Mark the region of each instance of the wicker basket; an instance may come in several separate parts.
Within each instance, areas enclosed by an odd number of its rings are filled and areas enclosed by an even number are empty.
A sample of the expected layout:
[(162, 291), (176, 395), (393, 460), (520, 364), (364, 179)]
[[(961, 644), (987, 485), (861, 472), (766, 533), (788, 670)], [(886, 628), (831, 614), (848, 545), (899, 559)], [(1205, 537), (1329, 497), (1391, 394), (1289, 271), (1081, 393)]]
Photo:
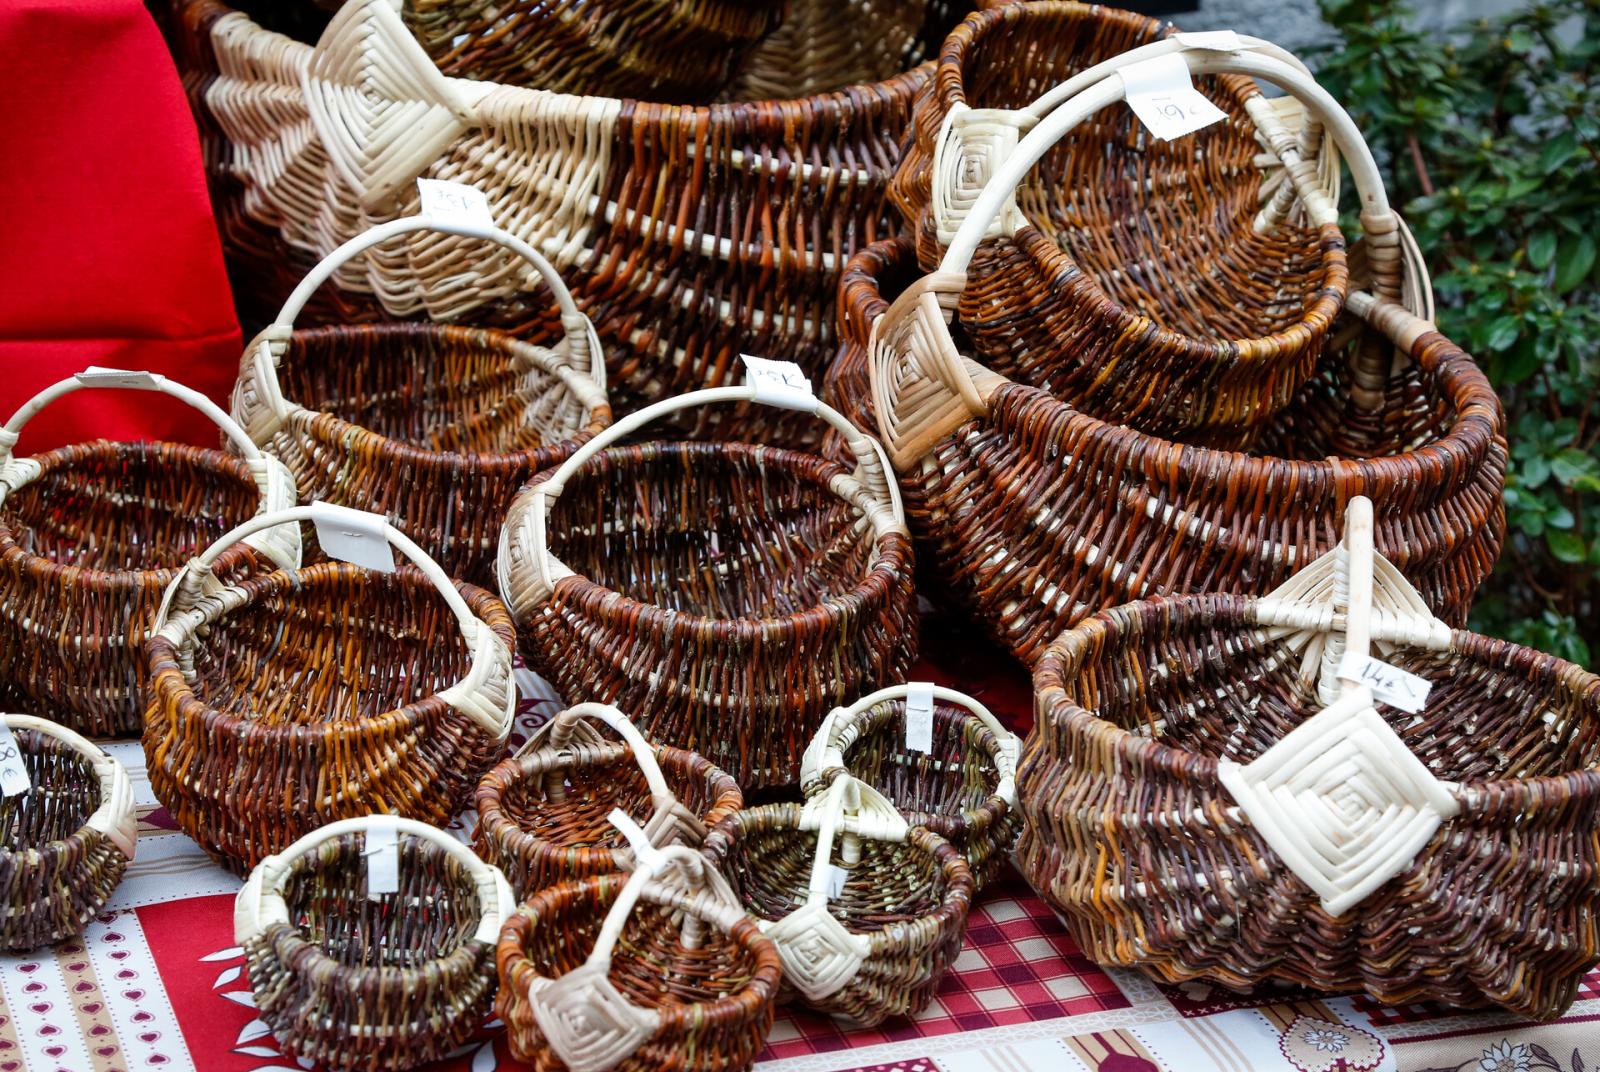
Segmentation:
[[(408, 1069), (447, 1057), (479, 1029), (490, 1010), (496, 987), (494, 943), (515, 902), (503, 876), (450, 836), (425, 824), (388, 815), (345, 819), (308, 833), (282, 852), (260, 861), (235, 901), (235, 938), (245, 951), (257, 1011), (290, 1056), (336, 1070)], [(388, 884), (370, 856), (393, 853), (397, 881)]]
[[(387, 0), (350, 0), (314, 47), (271, 33), (214, 0), (172, 0), (191, 39), (180, 48), (198, 67), (189, 76), (224, 202), (222, 220), (241, 292), (286, 294), (296, 280), (296, 250), (325, 254), (376, 221), (417, 211), (413, 183), (420, 176), (463, 181), (485, 190), (500, 224), (551, 258), (606, 342), (613, 408), (622, 413), (689, 389), (726, 382), (740, 352), (783, 354), (819, 376), (833, 351), (836, 274), (856, 247), (899, 228), (885, 193), (916, 90), (927, 81), (929, 67), (798, 99), (685, 106), (561, 94), (442, 77)], [(402, 249), (339, 275), (340, 297), (387, 312), (515, 326), (538, 308), (537, 277), (513, 256), (489, 257), (462, 240), (412, 240)], [(725, 410), (716, 412), (719, 434), (771, 433), (772, 411)], [(938, 40), (953, 0), (933, 0), (926, 24)], [(253, 251), (263, 258), (253, 269), (237, 259)]]
[[(948, 840), (969, 862), (978, 891), (993, 878), (1008, 857), (1021, 824), (1016, 809), (1015, 775), (1020, 743), (980, 702), (962, 692), (929, 684), (894, 685), (830, 712), (802, 759), (800, 783), (808, 799), (824, 793), (836, 778), (856, 776), (880, 791), (913, 826), (925, 826)], [(926, 740), (916, 737), (925, 728)]]
[(15, 750), (27, 774), (28, 788), (0, 798), (0, 829), (6, 833), (0, 848), (0, 889), (7, 909), (0, 925), (0, 949), (16, 954), (76, 936), (105, 905), (136, 853), (136, 822), (131, 781), (123, 766), (91, 742), (64, 726), (28, 715), (0, 715), (11, 739), (0, 740), (0, 761), (9, 762), (6, 752)]
[(959, 851), (927, 827), (910, 827), (894, 806), (858, 778), (836, 778), (827, 791), (804, 805), (774, 804), (743, 810), (724, 820), (707, 837), (703, 852), (724, 874), (745, 909), (777, 945), (784, 969), (785, 998), (797, 998), (809, 1007), (870, 1027), (892, 1016), (914, 1015), (926, 1008), (961, 947), (974, 888), (972, 872)]
[(657, 442), (605, 449), (659, 418), (683, 409), (763, 399), (760, 387), (712, 388), (664, 401), (622, 420), (591, 440), (553, 473), (541, 474), (512, 504), (500, 552), (500, 588), (522, 629), (524, 659), (565, 696), (590, 696), (639, 714), (647, 735), (703, 754), (745, 788), (796, 782), (802, 750), (830, 708), (904, 675), (915, 654), (916, 626), (910, 550), (898, 496), (876, 443), (807, 393), (782, 403), (808, 409), (843, 437), (857, 463), (855, 472), (814, 455), (750, 444)]
[[(653, 845), (682, 844), (697, 848), (709, 827), (743, 806), (742, 793), (733, 779), (698, 754), (669, 746), (649, 744), (616, 707), (582, 703), (563, 712), (547, 723), (519, 754), (500, 763), (479, 783), (474, 847), (479, 855), (502, 869), (519, 898), (554, 883), (631, 869), (633, 856), (608, 820), (613, 809), (620, 808), (630, 815), (649, 813), (644, 828)], [(609, 725), (623, 738), (621, 744), (602, 736), (586, 719)]]
[[(243, 871), (312, 830), (334, 820), (385, 812), (444, 825), (468, 801), (474, 785), (504, 750), (516, 703), (511, 654), (516, 641), (509, 614), (496, 598), (474, 586), (452, 582), (413, 542), (380, 518), (318, 504), (269, 515), (235, 530), (194, 561), (173, 584), (146, 652), (149, 705), (143, 740), (151, 786), (178, 825), (224, 866)], [(219, 548), (263, 527), (308, 521), (363, 530), (380, 545), (388, 541), (415, 564), (394, 573), (333, 561), (224, 586), (212, 573)]]
[[(251, 515), (293, 505), (296, 495), (293, 479), (276, 460), (261, 452), (224, 412), (202, 394), (152, 373), (92, 368), (45, 389), (21, 407), (0, 431), (0, 692), (12, 692), (14, 702), (94, 737), (137, 735), (141, 726), (140, 653), (149, 619), (178, 568), (197, 551)], [(180, 399), (220, 426), (244, 457), (173, 443), (92, 441), (17, 459), (11, 453), (25, 424), (48, 404), (80, 389), (112, 387), (153, 391)], [(284, 530), (257, 536), (225, 550), (217, 560), (218, 575), (229, 579), (299, 562), (298, 532)]]
[[(452, 576), (488, 583), (506, 505), (532, 474), (566, 459), (578, 445), (611, 421), (605, 395), (604, 362), (594, 330), (548, 262), (523, 242), (504, 232), (413, 216), (379, 226), (353, 239), (325, 259), (293, 293), (275, 321), (247, 349), (232, 404), (234, 415), (259, 445), (276, 453), (294, 474), (303, 497), (388, 514)], [(549, 345), (521, 341), (499, 331), (422, 323), (393, 323), (296, 330), (293, 325), (311, 295), (343, 265), (377, 245), (418, 231), (478, 236), (516, 251), (542, 275), (561, 316), (557, 332), (542, 332)]]
[[(1436, 1000), (1452, 1006), (1496, 1005), (1543, 1019), (1565, 1010), (1599, 950), (1596, 828), (1600, 810), (1600, 678), (1542, 653), (1444, 626), (1382, 558), (1373, 585), (1369, 502), (1357, 499), (1344, 553), (1314, 564), (1284, 591), (1259, 599), (1220, 595), (1148, 600), (1098, 614), (1052, 643), (1035, 671), (1037, 717), (1018, 779), (1025, 824), (1018, 859), (1039, 893), (1062, 911), (1079, 944), (1104, 964), (1137, 965), (1168, 981), (1203, 977), (1236, 989), (1275, 980), (1339, 992), (1359, 988), (1386, 1004)], [(1389, 665), (1431, 681), (1425, 712), (1375, 702), (1366, 681), (1394, 677), (1392, 670), (1358, 672), (1370, 638)]]

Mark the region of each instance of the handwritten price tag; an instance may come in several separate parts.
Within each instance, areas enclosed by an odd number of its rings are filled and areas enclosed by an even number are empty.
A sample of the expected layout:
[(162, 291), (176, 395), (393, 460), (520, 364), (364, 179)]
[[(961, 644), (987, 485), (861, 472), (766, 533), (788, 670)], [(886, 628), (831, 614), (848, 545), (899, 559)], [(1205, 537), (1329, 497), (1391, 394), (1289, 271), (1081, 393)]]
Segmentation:
[(850, 873), (844, 868), (829, 864), (825, 891), (827, 898), (831, 900), (842, 896)]
[(772, 360), (742, 353), (741, 358), (746, 368), (746, 383), (755, 388), (755, 400), (783, 408), (814, 412), (818, 404), (809, 379), (798, 365), (792, 362)]
[(319, 545), (329, 557), (381, 572), (393, 572), (395, 568), (393, 551), (385, 531), (386, 521), (382, 516), (317, 500), (310, 507)]
[(1226, 114), (1193, 86), (1187, 64), (1181, 53), (1172, 53), (1125, 66), (1118, 71), (1124, 82), (1127, 102), (1152, 135), (1161, 140), (1170, 140), (1187, 135), (1226, 118)]
[(87, 387), (113, 387), (146, 390), (159, 390), (158, 376), (147, 371), (116, 369), (96, 366), (92, 366), (73, 376), (79, 383)]
[(496, 225), (487, 197), (482, 191), (470, 185), (440, 180), (418, 179), (417, 184), (421, 205), (421, 214), (439, 222), (480, 229), (495, 229)]
[(31, 779), (25, 766), (20, 747), (8, 725), (0, 720), (0, 794), (8, 798), (28, 791), (31, 787)]
[(365, 837), (365, 854), (367, 861), (367, 892), (370, 899), (384, 894), (399, 892), (399, 855), (398, 830), (394, 822), (386, 817), (376, 816), (371, 819)]
[(908, 686), (905, 704), (905, 745), (908, 751), (931, 753), (933, 748), (934, 703), (933, 686), (928, 683), (913, 683)]
[(1339, 666), (1339, 677), (1358, 681), (1368, 686), (1378, 701), (1411, 713), (1424, 711), (1432, 682), (1372, 657), (1346, 653)]
[(1219, 30), (1213, 31), (1178, 33), (1173, 36), (1184, 45), (1191, 48), (1225, 52), (1243, 51), (1247, 47), (1234, 30)]

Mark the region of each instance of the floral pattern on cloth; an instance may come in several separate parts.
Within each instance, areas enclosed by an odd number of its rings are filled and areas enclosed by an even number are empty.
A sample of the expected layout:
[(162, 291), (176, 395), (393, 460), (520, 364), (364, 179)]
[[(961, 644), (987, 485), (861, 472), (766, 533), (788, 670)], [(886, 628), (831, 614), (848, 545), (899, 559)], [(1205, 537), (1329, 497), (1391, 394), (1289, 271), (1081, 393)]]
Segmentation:
[(1371, 1033), (1348, 1024), (1302, 1015), (1296, 1017), (1284, 1031), (1279, 1042), (1280, 1052), (1298, 1072), (1370, 1072), (1379, 1066), (1384, 1056), (1384, 1047), (1380, 1039)]
[(1576, 1047), (1564, 1063), (1538, 1043), (1518, 1042), (1503, 1038), (1482, 1051), (1481, 1056), (1458, 1065), (1438, 1066), (1422, 1070), (1420, 1072), (1600, 1072), (1600, 1064), (1591, 1065)]

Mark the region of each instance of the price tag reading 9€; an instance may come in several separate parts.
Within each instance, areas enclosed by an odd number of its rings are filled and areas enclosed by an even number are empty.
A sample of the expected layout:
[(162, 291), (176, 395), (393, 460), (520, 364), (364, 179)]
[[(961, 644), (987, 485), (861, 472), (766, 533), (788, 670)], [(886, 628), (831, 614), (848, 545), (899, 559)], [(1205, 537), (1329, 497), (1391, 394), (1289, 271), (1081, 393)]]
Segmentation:
[(1226, 118), (1226, 114), (1193, 86), (1187, 63), (1181, 53), (1172, 53), (1121, 67), (1119, 73), (1124, 83), (1127, 103), (1154, 137), (1163, 140), (1171, 140), (1187, 135)]

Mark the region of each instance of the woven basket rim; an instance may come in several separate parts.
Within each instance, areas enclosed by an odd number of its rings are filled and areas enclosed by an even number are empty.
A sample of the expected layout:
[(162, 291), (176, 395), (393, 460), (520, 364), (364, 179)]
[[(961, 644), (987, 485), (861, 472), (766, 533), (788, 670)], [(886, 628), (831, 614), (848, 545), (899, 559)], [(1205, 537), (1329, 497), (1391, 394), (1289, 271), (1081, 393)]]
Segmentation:
[[(54, 856), (70, 852), (75, 843), (91, 847), (100, 841), (109, 841), (109, 834), (88, 825), (88, 819), (94, 815), (96, 808), (90, 808), (84, 818), (71, 833), (48, 841), (29, 844), (21, 848), (13, 848), (0, 844), (0, 858), (25, 858), (32, 854), (40, 856)], [(15, 732), (30, 733), (48, 738), (58, 748), (71, 757), (88, 773), (104, 803), (105, 784), (95, 771), (89, 759), (66, 742), (44, 730), (30, 727)], [(29, 793), (34, 791), (30, 785)]]
[[(1217, 757), (1136, 733), (1083, 709), (1067, 699), (1062, 681), (1077, 665), (1065, 649), (1076, 641), (1088, 646), (1088, 639), (1149, 608), (1172, 612), (1174, 627), (1193, 622), (1235, 627), (1240, 632), (1258, 631), (1253, 609), (1261, 602), (1259, 597), (1220, 594), (1151, 597), (1099, 612), (1062, 633), (1047, 646), (1033, 670), (1037, 736), (1043, 737), (1047, 726), (1059, 726), (1071, 735), (1094, 732), (1134, 764), (1131, 769), (1150, 768), (1164, 776), (1221, 795), (1226, 792), (1217, 776)], [(1513, 656), (1526, 663), (1525, 674), (1537, 671), (1550, 672), (1562, 688), (1580, 696), (1587, 693), (1600, 723), (1600, 676), (1552, 655), (1462, 629), (1452, 629), (1449, 653), (1477, 660)], [(1460, 796), (1510, 793), (1554, 800), (1582, 794), (1600, 797), (1600, 765), (1533, 777), (1503, 777), (1460, 781)], [(1541, 787), (1560, 791), (1548, 797)]]

